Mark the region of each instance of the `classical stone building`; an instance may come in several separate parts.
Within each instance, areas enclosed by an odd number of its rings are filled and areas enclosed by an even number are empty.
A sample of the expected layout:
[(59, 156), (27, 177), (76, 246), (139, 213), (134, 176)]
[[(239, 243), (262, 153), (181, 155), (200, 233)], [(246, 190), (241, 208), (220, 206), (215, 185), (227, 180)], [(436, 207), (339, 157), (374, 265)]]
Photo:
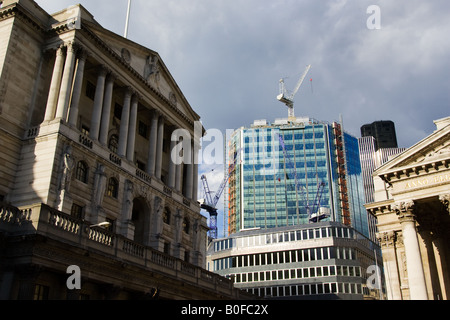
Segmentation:
[(442, 299), (447, 300), (450, 296), (450, 275), (449, 271), (450, 261), (450, 239), (449, 235), (450, 225), (449, 205), (450, 195), (450, 116), (436, 121), (436, 131), (379, 168), (374, 173), (375, 195), (375, 202), (367, 205), (367, 209), (376, 215), (378, 219), (378, 236), (382, 249), (387, 290), (389, 299), (397, 300)]
[[(104, 29), (84, 7), (77, 5), (50, 15), (31, 0), (8, 0), (0, 2), (0, 19), (0, 174), (0, 299), (34, 299), (97, 298), (116, 299), (159, 297), (169, 299), (237, 298), (239, 293), (229, 281), (205, 270), (207, 231), (206, 218), (201, 215), (197, 198), (198, 168), (194, 159), (203, 130), (196, 125), (200, 118), (192, 109), (158, 53)], [(80, 267), (82, 285), (80, 290), (71, 291), (66, 285), (68, 266)], [(171, 160), (176, 151), (184, 156), (182, 164)], [(183, 132), (184, 141), (178, 136), (173, 132)], [(188, 135), (193, 141), (185, 141)]]

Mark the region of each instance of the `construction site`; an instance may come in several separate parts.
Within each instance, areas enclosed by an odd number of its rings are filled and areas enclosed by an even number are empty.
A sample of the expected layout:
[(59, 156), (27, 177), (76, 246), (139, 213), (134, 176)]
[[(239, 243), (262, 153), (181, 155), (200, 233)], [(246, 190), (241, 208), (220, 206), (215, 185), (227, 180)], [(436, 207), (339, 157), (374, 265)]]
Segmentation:
[[(296, 117), (294, 110), (294, 97), (300, 88), (311, 66), (307, 67), (292, 93), (287, 91), (284, 80), (280, 80), (280, 95), (276, 98), (288, 107), (288, 117), (270, 122), (266, 120), (255, 120), (252, 125), (235, 130), (227, 143), (226, 155), (228, 160), (224, 170), (224, 180), (218, 191), (202, 207), (210, 213), (210, 243), (207, 260), (209, 270), (233, 279), (237, 287), (264, 297), (287, 299), (361, 299), (379, 297), (380, 290), (374, 292), (372, 287), (366, 285), (368, 266), (379, 264), (381, 257), (378, 246), (370, 239), (367, 213), (365, 207), (357, 138), (344, 131), (342, 119), (331, 123), (307, 117)], [(217, 239), (217, 202), (224, 192), (228, 237)], [(206, 176), (202, 176), (205, 194), (211, 195)]]

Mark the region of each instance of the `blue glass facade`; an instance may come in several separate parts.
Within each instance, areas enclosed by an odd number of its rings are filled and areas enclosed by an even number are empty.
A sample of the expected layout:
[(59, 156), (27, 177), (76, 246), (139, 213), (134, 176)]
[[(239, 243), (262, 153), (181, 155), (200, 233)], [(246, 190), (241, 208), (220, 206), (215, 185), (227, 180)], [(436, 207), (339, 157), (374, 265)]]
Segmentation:
[[(270, 228), (311, 223), (311, 218), (320, 210), (331, 213), (325, 220), (342, 222), (344, 214), (342, 207), (343, 192), (341, 178), (345, 175), (351, 226), (366, 235), (367, 221), (362, 185), (358, 143), (357, 139), (346, 133), (342, 136), (336, 136), (335, 124), (332, 125), (315, 121), (305, 123), (278, 124), (239, 129), (234, 132), (228, 144), (230, 158), (234, 152), (238, 152), (237, 163), (231, 175), (229, 189), (229, 233), (252, 228)], [(340, 145), (345, 146), (342, 154), (347, 169), (343, 169), (337, 158)]]

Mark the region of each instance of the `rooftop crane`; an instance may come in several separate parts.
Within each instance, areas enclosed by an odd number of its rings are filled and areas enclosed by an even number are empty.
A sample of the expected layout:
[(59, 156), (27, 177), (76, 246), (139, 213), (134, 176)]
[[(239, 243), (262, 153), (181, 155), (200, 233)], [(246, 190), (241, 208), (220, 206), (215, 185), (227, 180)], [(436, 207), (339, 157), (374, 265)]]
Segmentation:
[(295, 117), (294, 106), (294, 98), (295, 96), (299, 90), (303, 82), (311, 67), (311, 65), (308, 65), (305, 71), (298, 82), (293, 92), (289, 94), (285, 86), (284, 79), (280, 79), (280, 93), (277, 97), (278, 100), (283, 103), (288, 107), (289, 117), (290, 118), (291, 118)]
[(205, 210), (209, 213), (210, 217), (210, 236), (213, 240), (217, 238), (217, 217), (218, 215), (216, 206), (223, 192), (231, 174), (235, 166), (238, 152), (236, 152), (234, 158), (233, 163), (230, 164), (228, 172), (225, 177), (214, 196), (213, 198), (209, 187), (206, 175), (202, 175), (201, 178), (205, 194), (205, 200), (201, 204), (201, 208)]

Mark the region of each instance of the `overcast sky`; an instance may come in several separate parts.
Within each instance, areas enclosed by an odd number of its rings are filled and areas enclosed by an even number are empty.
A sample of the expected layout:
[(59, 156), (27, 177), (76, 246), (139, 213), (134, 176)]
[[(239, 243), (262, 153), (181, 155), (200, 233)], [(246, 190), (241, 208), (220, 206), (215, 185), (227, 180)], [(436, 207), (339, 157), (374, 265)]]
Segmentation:
[[(248, 126), (256, 119), (274, 120), (288, 116), (286, 107), (277, 100), (280, 78), (284, 78), (288, 89), (293, 89), (307, 65), (313, 66), (295, 100), (295, 116), (306, 116), (330, 122), (339, 120), (339, 114), (343, 116), (345, 130), (357, 137), (363, 124), (379, 120), (391, 120), (395, 122), (400, 147), (410, 147), (434, 131), (433, 121), (450, 115), (450, 40), (450, 1), (446, 0), (272, 0), (132, 0), (131, 17), (128, 38), (159, 53), (191, 105), (200, 116), (206, 129), (216, 128), (222, 130)], [(127, 0), (37, 0), (38, 4), (50, 14), (80, 2), (103, 27), (123, 36), (126, 16)], [(366, 12), (370, 4), (380, 7), (381, 29), (368, 30), (367, 21), (372, 15)], [(222, 177), (221, 173), (210, 177), (214, 186)]]

